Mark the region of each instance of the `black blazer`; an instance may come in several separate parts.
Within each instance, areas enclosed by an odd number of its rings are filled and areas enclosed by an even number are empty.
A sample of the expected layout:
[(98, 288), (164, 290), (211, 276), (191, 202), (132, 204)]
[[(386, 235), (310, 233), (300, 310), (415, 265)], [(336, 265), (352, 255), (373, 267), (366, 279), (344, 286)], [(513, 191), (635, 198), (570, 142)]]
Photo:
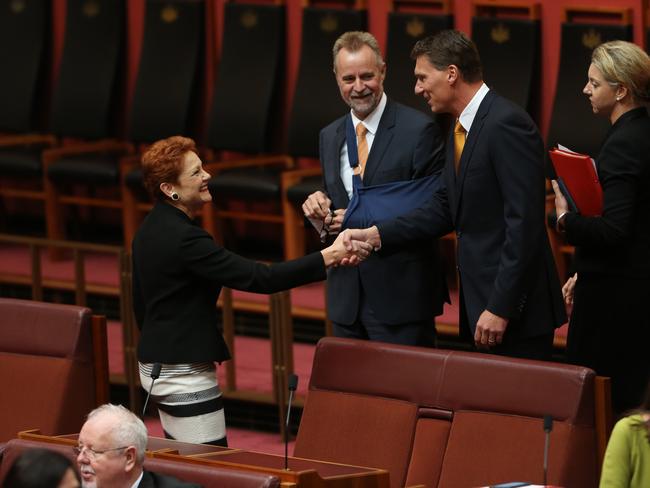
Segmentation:
[(444, 174), (445, 188), (433, 197), (429, 204), (404, 217), (379, 225), (383, 249), (388, 250), (409, 240), (442, 235), (455, 228), (457, 239), (457, 262), (461, 285), (461, 326), (468, 326), (473, 335), (479, 315), (486, 309), (510, 320), (506, 334), (528, 337), (549, 333), (566, 321), (559, 280), (545, 229), (544, 212), (545, 201), (544, 146), (535, 124), (523, 110), (490, 90), (482, 101), (469, 132), (461, 158), (458, 177), (454, 168), (453, 132), (449, 136)]
[(142, 362), (180, 363), (210, 361), (221, 361), (231, 358), (217, 325), (216, 301), (222, 286), (260, 293), (272, 293), (325, 278), (325, 265), (319, 252), (289, 262), (267, 265), (243, 258), (217, 245), (209, 234), (183, 212), (169, 204), (159, 201), (143, 222), (133, 241), (133, 299), (135, 316), (141, 332), (137, 358)]
[[(332, 321), (344, 324), (354, 324), (359, 309), (360, 287), (363, 286), (368, 301), (378, 317), (385, 323), (397, 324), (428, 320), (442, 312), (442, 303), (448, 296), (441, 268), (436, 239), (427, 238), (405, 245), (391, 253), (380, 254), (374, 253), (356, 268), (335, 267), (328, 271), (328, 316)], [(388, 100), (369, 154), (364, 173), (364, 185), (373, 185), (419, 178), (441, 170), (444, 164), (444, 144), (437, 125), (425, 114), (395, 102)], [(333, 209), (347, 208), (349, 199), (340, 176), (340, 153), (345, 140), (345, 124), (346, 114), (323, 129), (320, 134), (320, 161), (322, 166), (324, 190), (331, 200)]]
[(200, 488), (201, 485), (193, 483), (189, 483), (181, 481), (173, 477), (144, 470), (143, 473), (143, 477), (138, 485), (138, 488)]
[(650, 278), (650, 118), (645, 108), (637, 108), (622, 115), (610, 128), (596, 160), (599, 177), (603, 189), (604, 205), (602, 217), (587, 217), (572, 213), (566, 215), (564, 225), (568, 242), (577, 246), (574, 264), (576, 271), (605, 275)]

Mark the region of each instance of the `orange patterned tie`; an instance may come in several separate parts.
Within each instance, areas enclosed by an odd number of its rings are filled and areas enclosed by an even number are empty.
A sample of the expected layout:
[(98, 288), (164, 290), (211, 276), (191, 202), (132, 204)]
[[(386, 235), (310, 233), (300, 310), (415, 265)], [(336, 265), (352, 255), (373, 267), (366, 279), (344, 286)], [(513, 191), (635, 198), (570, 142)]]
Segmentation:
[(359, 169), (359, 173), (362, 179), (364, 172), (368, 156), (368, 146), (366, 138), (367, 129), (363, 123), (359, 123), (356, 128), (357, 142), (358, 155)]
[(454, 128), (454, 148), (455, 152), (454, 154), (455, 170), (458, 175), (458, 173), (460, 160), (466, 139), (466, 132), (463, 126), (461, 125), (459, 120), (457, 118)]

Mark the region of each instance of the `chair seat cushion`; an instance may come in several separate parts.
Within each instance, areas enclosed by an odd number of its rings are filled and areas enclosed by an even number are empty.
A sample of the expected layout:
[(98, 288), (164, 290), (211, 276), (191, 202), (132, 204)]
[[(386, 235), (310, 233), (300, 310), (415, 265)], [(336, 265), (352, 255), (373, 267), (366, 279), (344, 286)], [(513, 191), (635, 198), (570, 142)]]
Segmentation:
[(319, 176), (313, 176), (305, 179), (287, 189), (287, 198), (296, 205), (301, 206), (310, 194), (320, 190), (322, 191), (322, 178)]
[(281, 169), (277, 168), (246, 168), (248, 169), (225, 171), (219, 173), (209, 182), (209, 189), (214, 199), (222, 201), (226, 198), (234, 198), (246, 200), (258, 200), (279, 199), (281, 191)]
[(75, 183), (105, 185), (116, 185), (119, 181), (119, 171), (117, 158), (111, 155), (82, 155), (62, 158), (52, 163), (48, 168), (47, 175), (53, 182), (60, 183)]
[(42, 173), (41, 155), (42, 147), (22, 147), (18, 148), (13, 147), (0, 150), (0, 175), (5, 176), (14, 176), (34, 178), (40, 177)]

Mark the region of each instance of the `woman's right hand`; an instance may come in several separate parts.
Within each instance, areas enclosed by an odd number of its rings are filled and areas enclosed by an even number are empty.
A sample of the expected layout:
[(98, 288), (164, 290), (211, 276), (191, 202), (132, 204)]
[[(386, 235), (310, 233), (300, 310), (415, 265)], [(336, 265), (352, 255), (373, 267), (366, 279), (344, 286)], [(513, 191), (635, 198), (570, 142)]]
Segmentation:
[(366, 242), (353, 240), (351, 244), (351, 250), (347, 249), (344, 243), (344, 233), (340, 233), (331, 245), (321, 251), (326, 267), (339, 266), (344, 259), (346, 264), (355, 265), (369, 256), (373, 249), (372, 245)]
[(571, 277), (569, 278), (562, 288), (562, 295), (566, 306), (568, 311), (570, 312), (572, 308), (574, 299), (574, 291), (576, 282), (578, 277), (577, 272)]

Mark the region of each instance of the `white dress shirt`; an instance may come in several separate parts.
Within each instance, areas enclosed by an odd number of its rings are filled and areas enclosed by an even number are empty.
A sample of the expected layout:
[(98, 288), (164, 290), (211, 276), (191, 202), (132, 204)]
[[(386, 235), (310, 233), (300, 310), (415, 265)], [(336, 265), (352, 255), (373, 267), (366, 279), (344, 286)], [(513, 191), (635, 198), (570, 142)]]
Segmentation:
[(142, 470), (140, 474), (140, 475), (131, 487), (132, 488), (137, 488), (139, 485), (143, 477), (144, 472)]
[[(376, 108), (362, 121), (357, 118), (352, 110), (350, 111), (355, 132), (358, 124), (362, 124), (367, 128), (366, 138), (368, 149), (368, 155), (370, 153), (374, 139), (378, 129), (379, 124), (387, 103), (387, 97), (384, 91)], [(352, 180), (353, 174), (353, 170), (350, 166), (347, 148), (347, 144), (343, 143), (340, 154), (340, 172), (341, 178), (349, 198), (352, 198), (353, 192), (353, 185)]]
[[(377, 106), (363, 121), (357, 118), (352, 110), (350, 112), (355, 132), (358, 124), (363, 123), (367, 130), (366, 137), (368, 148), (368, 154), (370, 154), (371, 149), (379, 124), (387, 103), (387, 97), (385, 92), (384, 92)], [(348, 158), (347, 144), (344, 140), (340, 154), (340, 175), (349, 198), (351, 199), (353, 194), (353, 185), (352, 181), (353, 175), (353, 171)], [(322, 241), (326, 235), (323, 229), (324, 225), (323, 220), (310, 218), (308, 219), (320, 235)]]
[(467, 133), (466, 137), (468, 136), (476, 114), (481, 103), (489, 91), (489, 89), (484, 82), (481, 86), (459, 116), (460, 123)]

